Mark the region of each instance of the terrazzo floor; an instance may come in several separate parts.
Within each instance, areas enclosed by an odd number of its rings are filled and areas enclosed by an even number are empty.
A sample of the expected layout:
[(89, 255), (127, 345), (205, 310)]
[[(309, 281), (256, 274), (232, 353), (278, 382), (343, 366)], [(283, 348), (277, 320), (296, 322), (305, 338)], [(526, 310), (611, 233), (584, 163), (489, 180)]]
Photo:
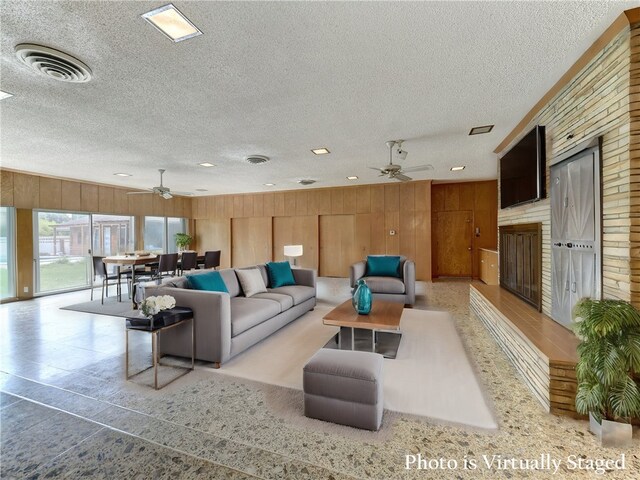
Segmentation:
[[(139, 384), (124, 381), (124, 326), (121, 318), (58, 310), (62, 306), (86, 300), (88, 292), (74, 292), (0, 306), (0, 474), (2, 478), (211, 478), (318, 479), (368, 478), (385, 479), (426, 478), (460, 479), (484, 477), (499, 478), (640, 478), (640, 432), (636, 429), (633, 447), (623, 450), (602, 448), (588, 431), (586, 422), (551, 416), (535, 400), (478, 319), (469, 313), (469, 283), (463, 280), (421, 284), (416, 308), (446, 310), (451, 312), (501, 428), (492, 432), (435, 423), (420, 418), (396, 415), (384, 434), (357, 435), (348, 427), (310, 429), (308, 423), (291, 420), (275, 412), (261, 385), (219, 375), (211, 382), (211, 373), (203, 366), (157, 392)], [(318, 301), (335, 304), (348, 295), (348, 285), (340, 279), (319, 279)], [(619, 461), (624, 454), (624, 470), (610, 464), (600, 476), (593, 468), (596, 461)], [(134, 339), (136, 351), (144, 352), (134, 362), (148, 361), (147, 338)], [(422, 457), (424, 469), (406, 468), (407, 456)], [(538, 465), (520, 465), (521, 460), (538, 461)], [(547, 460), (560, 462), (557, 471)]]

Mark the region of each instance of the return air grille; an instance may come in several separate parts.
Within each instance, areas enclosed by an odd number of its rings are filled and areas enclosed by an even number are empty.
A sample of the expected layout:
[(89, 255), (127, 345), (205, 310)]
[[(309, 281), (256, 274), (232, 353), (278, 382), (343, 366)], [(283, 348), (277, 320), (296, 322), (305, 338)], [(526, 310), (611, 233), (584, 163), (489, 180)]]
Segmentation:
[(253, 155), (246, 157), (246, 161), (254, 165), (257, 165), (265, 163), (269, 161), (269, 158), (265, 156), (261, 155)]
[(67, 54), (48, 47), (31, 44), (21, 44), (16, 46), (16, 54), (19, 60), (33, 70), (42, 75), (58, 80), (68, 82), (79, 83), (88, 82), (92, 77), (91, 71), (87, 65), (75, 58)]

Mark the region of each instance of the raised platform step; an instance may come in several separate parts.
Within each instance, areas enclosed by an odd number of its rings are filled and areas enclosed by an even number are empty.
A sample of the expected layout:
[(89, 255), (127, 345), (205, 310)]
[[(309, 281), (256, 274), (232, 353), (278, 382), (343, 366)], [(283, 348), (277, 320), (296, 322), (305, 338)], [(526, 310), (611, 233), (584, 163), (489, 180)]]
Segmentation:
[(577, 347), (579, 340), (573, 333), (499, 286), (492, 286), (474, 282), (470, 287), (470, 307), (484, 324), (521, 375), (525, 383), (547, 411), (557, 415), (578, 416), (575, 410), (575, 394), (577, 387), (575, 367), (578, 360)]

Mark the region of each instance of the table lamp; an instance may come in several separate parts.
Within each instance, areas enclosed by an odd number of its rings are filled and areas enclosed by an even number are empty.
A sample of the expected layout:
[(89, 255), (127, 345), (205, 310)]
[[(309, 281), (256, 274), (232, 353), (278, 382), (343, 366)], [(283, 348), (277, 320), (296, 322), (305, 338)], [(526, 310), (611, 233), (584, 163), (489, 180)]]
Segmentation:
[(284, 248), (284, 256), (293, 258), (293, 264), (295, 267), (296, 263), (296, 257), (302, 256), (303, 254), (303, 245), (285, 245)]

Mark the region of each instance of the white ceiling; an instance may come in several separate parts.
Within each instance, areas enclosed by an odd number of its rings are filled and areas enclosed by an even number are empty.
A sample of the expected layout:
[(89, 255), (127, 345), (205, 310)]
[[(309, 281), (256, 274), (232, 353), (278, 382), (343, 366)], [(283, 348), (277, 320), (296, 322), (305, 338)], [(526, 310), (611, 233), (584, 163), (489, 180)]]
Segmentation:
[[(0, 102), (1, 164), (5, 168), (144, 189), (158, 184), (157, 168), (166, 168), (165, 184), (178, 191), (208, 190), (203, 195), (298, 188), (297, 179), (314, 178), (318, 187), (389, 181), (366, 167), (388, 163), (387, 140), (403, 138), (409, 155), (401, 164), (406, 167), (430, 163), (436, 170), (410, 174), (414, 179), (459, 180), (496, 178), (496, 158), (492, 151), (515, 125), (623, 10), (637, 6), (637, 2), (326, 2), (214, 2), (175, 0), (174, 4), (205, 34), (175, 45), (139, 16), (169, 0), (127, 2), (1, 1), (1, 89), (16, 95)], [(34, 43), (56, 48), (77, 57), (93, 70), (94, 80), (84, 84), (70, 84), (39, 76), (18, 62), (13, 50), (19, 43)], [(254, 167), (243, 160), (249, 154), (269, 155), (271, 162)], [(491, 134), (468, 137), (470, 127), (495, 123)], [(315, 157), (309, 149), (326, 146), (332, 154)], [(450, 166), (466, 165), (464, 172), (449, 172)], [(215, 168), (200, 168), (199, 162), (214, 162)], [(348, 174), (361, 177), (356, 183), (345, 180)], [(131, 173), (131, 178), (114, 177), (115, 172)]]

